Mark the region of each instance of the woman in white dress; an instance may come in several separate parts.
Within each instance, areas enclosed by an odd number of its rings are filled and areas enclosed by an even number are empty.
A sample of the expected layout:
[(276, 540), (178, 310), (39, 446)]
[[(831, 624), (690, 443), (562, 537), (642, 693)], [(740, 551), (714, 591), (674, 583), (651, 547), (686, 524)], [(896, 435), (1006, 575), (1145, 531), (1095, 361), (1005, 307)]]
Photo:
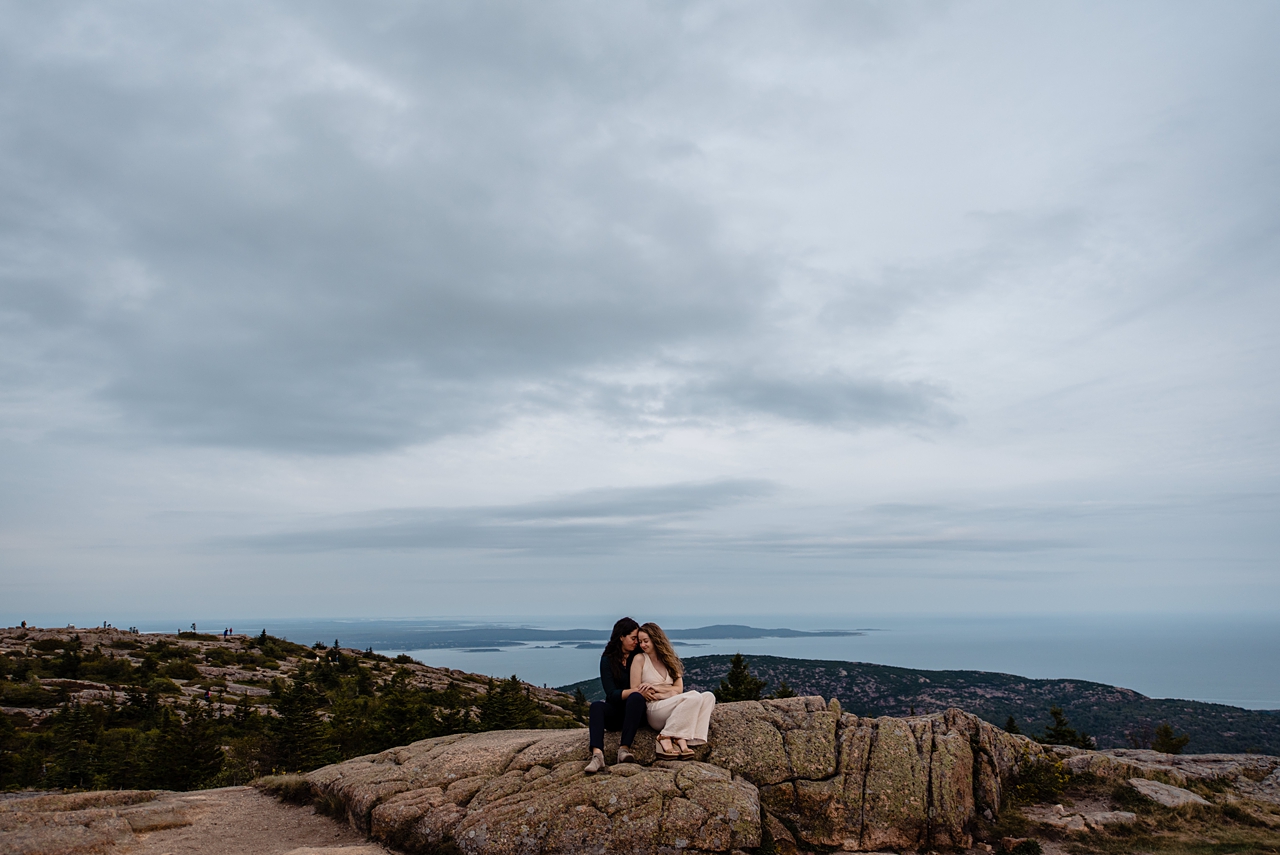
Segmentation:
[(646, 715), (649, 725), (658, 732), (657, 756), (661, 759), (690, 759), (695, 755), (690, 746), (706, 744), (711, 714), (715, 703), (715, 695), (709, 692), (683, 691), (683, 667), (668, 638), (658, 625), (651, 622), (640, 626), (639, 645), (641, 652), (631, 663), (630, 678), (631, 688), (640, 691), (646, 701)]

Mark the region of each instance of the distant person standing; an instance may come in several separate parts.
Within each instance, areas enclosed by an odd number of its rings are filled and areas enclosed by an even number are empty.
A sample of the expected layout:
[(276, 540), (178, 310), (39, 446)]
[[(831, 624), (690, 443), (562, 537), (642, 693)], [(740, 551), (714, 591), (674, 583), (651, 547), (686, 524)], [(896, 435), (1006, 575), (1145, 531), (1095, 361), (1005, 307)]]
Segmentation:
[(606, 700), (591, 703), (589, 714), (589, 734), (592, 757), (585, 770), (587, 774), (594, 774), (607, 768), (603, 751), (605, 730), (621, 730), (621, 737), (617, 757), (617, 763), (633, 763), (637, 760), (629, 749), (635, 736), (646, 715), (646, 699), (640, 690), (628, 688), (631, 662), (637, 652), (640, 626), (633, 618), (625, 617), (616, 622), (600, 661), (600, 678)]

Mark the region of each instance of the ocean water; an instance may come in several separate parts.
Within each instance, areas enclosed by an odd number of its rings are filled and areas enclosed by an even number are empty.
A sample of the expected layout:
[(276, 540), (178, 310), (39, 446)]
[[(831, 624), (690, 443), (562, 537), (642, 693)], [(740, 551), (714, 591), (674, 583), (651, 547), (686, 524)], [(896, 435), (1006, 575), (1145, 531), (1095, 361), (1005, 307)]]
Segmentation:
[[(860, 635), (841, 637), (710, 639), (678, 644), (680, 656), (716, 654), (772, 655), (799, 658), (856, 661), (922, 669), (995, 671), (1035, 678), (1071, 678), (1124, 686), (1151, 697), (1192, 699), (1257, 709), (1280, 709), (1280, 620), (1256, 615), (1243, 617), (1132, 616), (954, 618), (950, 617), (886, 616), (849, 619), (767, 616), (682, 618), (661, 622), (672, 628), (731, 623), (810, 630), (821, 629), (862, 630)], [(498, 647), (450, 648), (411, 646), (422, 634), (408, 632), (406, 626), (479, 626), (499, 622), (491, 618), (462, 621), (385, 621), (345, 620), (266, 622), (268, 631), (304, 643), (339, 638), (344, 646), (367, 647), (390, 656), (406, 653), (427, 664), (501, 677), (516, 675), (529, 682), (558, 686), (595, 676), (601, 649), (546, 641)], [(551, 629), (586, 628), (607, 631), (609, 618), (504, 618), (500, 622)], [(261, 620), (230, 625), (258, 628)]]

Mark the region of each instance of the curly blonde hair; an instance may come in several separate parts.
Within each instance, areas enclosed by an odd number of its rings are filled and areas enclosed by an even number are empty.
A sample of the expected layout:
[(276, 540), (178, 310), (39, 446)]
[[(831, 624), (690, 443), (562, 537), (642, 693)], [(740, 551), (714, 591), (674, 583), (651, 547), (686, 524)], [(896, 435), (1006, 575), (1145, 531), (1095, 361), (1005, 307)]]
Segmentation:
[(682, 662), (675, 652), (670, 641), (663, 630), (656, 623), (648, 622), (640, 626), (640, 631), (648, 635), (652, 643), (654, 652), (673, 680), (682, 677), (683, 671)]

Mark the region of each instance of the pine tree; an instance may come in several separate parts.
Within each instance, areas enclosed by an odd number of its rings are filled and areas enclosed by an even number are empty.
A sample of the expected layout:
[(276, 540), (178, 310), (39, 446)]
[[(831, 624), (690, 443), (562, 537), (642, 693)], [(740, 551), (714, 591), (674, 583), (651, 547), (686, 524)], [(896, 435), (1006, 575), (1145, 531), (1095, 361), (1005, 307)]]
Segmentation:
[(285, 771), (309, 771), (324, 764), (327, 753), (325, 725), (318, 713), (325, 700), (325, 696), (308, 683), (297, 679), (293, 684), (283, 690), (277, 708), (279, 715), (273, 722), (276, 756), (279, 768)]
[(537, 727), (541, 718), (538, 704), (531, 696), (528, 690), (514, 674), (511, 678), (496, 685), (490, 680), (487, 694), (479, 703), (480, 713), (479, 728), (483, 731), (491, 730), (531, 728)]
[(773, 698), (779, 699), (796, 697), (796, 693), (785, 680), (780, 680), (777, 688), (772, 694)]
[(375, 717), (378, 744), (383, 748), (405, 745), (418, 740), (439, 734), (436, 718), (432, 709), (425, 703), (423, 692), (412, 684), (412, 674), (407, 668), (399, 668), (384, 687)]
[(201, 704), (193, 700), (184, 708), (185, 718), (182, 729), (181, 749), (182, 753), (182, 785), (179, 789), (195, 789), (209, 784), (221, 771), (224, 759), (218, 725), (209, 704)]
[(581, 686), (575, 688), (572, 705), (569, 709), (579, 721), (585, 722), (589, 713), (589, 704)]
[(1078, 732), (1071, 726), (1062, 708), (1054, 705), (1049, 711), (1054, 723), (1036, 740), (1044, 744), (1073, 746), (1083, 748), (1094, 748), (1094, 743), (1092, 737), (1082, 731)]
[(1180, 754), (1189, 742), (1191, 737), (1187, 734), (1176, 735), (1171, 725), (1163, 721), (1155, 730), (1152, 748), (1156, 751), (1169, 754)]
[(750, 672), (746, 662), (740, 651), (732, 657), (729, 671), (725, 679), (721, 680), (719, 687), (715, 692), (718, 704), (744, 700), (760, 700), (762, 691), (767, 682), (754, 677)]
[(1021, 731), (1014, 717), (1010, 714), (1004, 726), (1005, 731), (1011, 734), (1021, 734)]

